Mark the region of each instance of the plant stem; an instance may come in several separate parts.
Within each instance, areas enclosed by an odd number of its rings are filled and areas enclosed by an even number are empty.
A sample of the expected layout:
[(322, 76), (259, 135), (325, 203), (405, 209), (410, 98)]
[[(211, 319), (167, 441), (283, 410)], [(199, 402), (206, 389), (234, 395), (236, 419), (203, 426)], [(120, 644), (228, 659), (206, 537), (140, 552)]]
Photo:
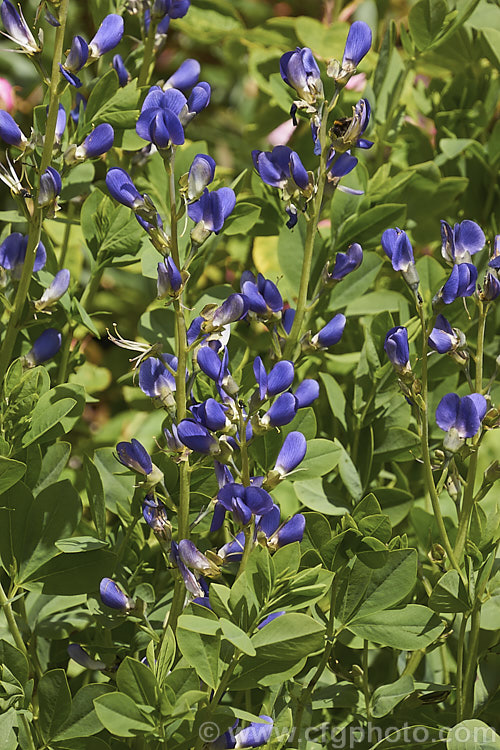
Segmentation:
[(238, 578), (242, 574), (245, 569), (251, 552), (254, 546), (255, 526), (255, 516), (252, 515), (251, 522), (246, 526), (244, 530), (245, 536), (245, 544), (243, 553), (242, 557), (236, 578)]
[(428, 337), (424, 311), (422, 302), (417, 304), (421, 324), (422, 336), (422, 369), (421, 380), (422, 388), (421, 395), (422, 399), (421, 412), (421, 444), (426, 482), (430, 497), (434, 515), (438, 528), (441, 540), (452, 566), (459, 574), (466, 585), (465, 578), (456, 559), (450, 543), (439, 505), (439, 499), (433, 477), (429, 448), (428, 405), (428, 380), (427, 365)]
[[(473, 451), (470, 459), (460, 515), (456, 540), (454, 550), (457, 560), (461, 561), (464, 553), (467, 535), (470, 519), (474, 505), (474, 489), (477, 471), (478, 457), (478, 445), (481, 435), (481, 429), (473, 440)], [(483, 305), (483, 301), (479, 300), (479, 312), (477, 346), (476, 350), (475, 361), (476, 368), (475, 373), (475, 388), (477, 393), (482, 393), (484, 340), (486, 320), (489, 304)]]
[(456, 684), (456, 708), (457, 724), (461, 721), (463, 717), (463, 664), (465, 635), (467, 622), (467, 618), (466, 614), (462, 614), (462, 618), (459, 632), (457, 648)]
[[(213, 697), (208, 706), (204, 719), (205, 724), (209, 723), (212, 712), (216, 708), (223, 696), (241, 656), (241, 651), (236, 650), (228, 667), (222, 676), (220, 683)], [(200, 750), (208, 741), (202, 736), (198, 736), (197, 740), (193, 747), (193, 750)]]
[(306, 311), (308, 287), (310, 278), (315, 236), (321, 212), (326, 178), (326, 165), (329, 147), (326, 142), (327, 126), (328, 117), (325, 104), (323, 113), (319, 135), (321, 146), (321, 153), (317, 186), (313, 211), (307, 222), (306, 234), (300, 282), (295, 316), (291, 330), (286, 342), (283, 357), (287, 359), (293, 358), (298, 341), (301, 334)]
[(366, 717), (368, 722), (371, 720), (370, 707), (370, 696), (368, 678), (368, 641), (365, 639), (363, 642), (362, 663), (362, 667), (363, 675), (362, 679), (363, 691), (365, 702)]
[(297, 702), (298, 705), (294, 725), (294, 731), (288, 742), (288, 746), (296, 742), (298, 747), (300, 747), (300, 735), (304, 711), (307, 704), (310, 700), (313, 692), (327, 665), (334, 645), (334, 626), (335, 618), (334, 614), (336, 597), (336, 580), (334, 580), (331, 588), (330, 597), (330, 608), (329, 617), (326, 630), (326, 645), (321, 659), (311, 679), (306, 687), (302, 690)]
[(463, 702), (463, 718), (471, 718), (473, 713), (474, 699), (474, 684), (477, 666), (477, 657), (480, 627), (480, 602), (476, 601), (471, 618), (471, 626), (467, 650), (467, 655), (465, 673), (463, 683), (462, 704)]
[(18, 649), (28, 658), (28, 652), (22, 636), (17, 625), (10, 601), (9, 601), (1, 583), (0, 584), (0, 606), (2, 607), (8, 626), (10, 632), (15, 642)]
[[(23, 268), (14, 303), (14, 308), (8, 322), (4, 340), (0, 354), (0, 382), (3, 382), (15, 345), (24, 307), (27, 297), (35, 260), (36, 252), (40, 238), (43, 219), (42, 211), (37, 205), (35, 196), (32, 220), (29, 225), (29, 236)], [(55, 43), (50, 85), (50, 98), (46, 129), (39, 173), (42, 174), (51, 162), (58, 110), (58, 95), (57, 90), (59, 75), (59, 64), (62, 54), (68, 6), (69, 0), (62, 0), (59, 9), (59, 18), (60, 24), (56, 30)]]
[(73, 328), (70, 323), (67, 323), (62, 331), (63, 337), (63, 343), (61, 349), (61, 358), (58, 372), (57, 381), (60, 385), (66, 382), (68, 364), (70, 353), (71, 342), (73, 337)]
[(156, 23), (151, 17), (149, 27), (144, 47), (143, 59), (138, 78), (138, 86), (140, 87), (148, 84), (152, 59), (154, 51), (154, 46), (156, 30)]
[(69, 242), (72, 226), (72, 220), (74, 215), (75, 205), (71, 200), (68, 204), (67, 212), (66, 216), (67, 220), (65, 228), (59, 261), (60, 268), (63, 268), (66, 260), (67, 253), (69, 246)]

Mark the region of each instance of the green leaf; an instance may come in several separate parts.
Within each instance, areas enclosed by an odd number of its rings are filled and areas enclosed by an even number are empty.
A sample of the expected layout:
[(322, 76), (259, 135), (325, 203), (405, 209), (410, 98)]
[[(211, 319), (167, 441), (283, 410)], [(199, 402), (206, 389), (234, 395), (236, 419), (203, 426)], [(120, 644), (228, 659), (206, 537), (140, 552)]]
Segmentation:
[(409, 430), (399, 427), (390, 427), (384, 434), (384, 439), (381, 445), (377, 446), (374, 452), (374, 456), (385, 461), (398, 459), (404, 461), (411, 460), (411, 448), (415, 447), (420, 441), (417, 434)]
[(3, 567), (8, 571), (14, 564), (18, 569), (21, 559), (26, 529), (29, 524), (29, 514), (33, 501), (33, 497), (28, 487), (23, 482), (19, 482), (6, 493), (0, 494), (0, 556)]
[(293, 483), (294, 491), (297, 497), (303, 505), (311, 510), (328, 515), (340, 515), (345, 512), (345, 508), (336, 506), (327, 495), (323, 486), (323, 479), (319, 478), (302, 481), (297, 481)]
[(446, 741), (446, 746), (447, 750), (500, 750), (500, 738), (493, 728), (482, 721), (478, 719), (467, 719), (449, 729)]
[[(404, 226), (406, 219), (406, 204), (383, 204), (372, 207), (358, 215), (351, 216), (343, 223), (335, 244), (337, 249), (343, 250), (355, 241), (359, 243), (364, 247), (374, 247), (380, 244), (380, 238), (384, 230), (389, 226)], [(364, 259), (361, 269), (363, 269), (365, 263)]]
[(357, 501), (362, 497), (363, 493), (362, 483), (356, 468), (351, 458), (345, 449), (337, 439), (334, 440), (335, 444), (340, 452), (339, 455), (338, 465), (340, 476), (344, 485), (353, 499)]
[(321, 372), (319, 374), (325, 388), (329, 404), (333, 415), (341, 424), (346, 431), (347, 429), (347, 425), (345, 415), (346, 399), (343, 391), (333, 376), (327, 373)]
[(335, 469), (339, 461), (341, 450), (340, 446), (329, 440), (320, 438), (307, 441), (307, 452), (297, 471), (293, 476), (302, 482), (320, 477)]
[(32, 414), (31, 427), (24, 435), (22, 441), (23, 447), (26, 447), (37, 441), (61, 421), (61, 419), (70, 413), (77, 404), (76, 400), (68, 397), (58, 399), (54, 388), (40, 398)]
[(155, 668), (157, 682), (160, 690), (162, 690), (164, 685), (165, 680), (174, 661), (176, 652), (176, 641), (171, 627), (168, 624), (163, 635), (160, 650)]
[(103, 483), (99, 472), (95, 464), (90, 457), (84, 455), (84, 470), (86, 479), (87, 491), (87, 495), (93, 522), (100, 539), (105, 539), (106, 535), (106, 510)]
[(19, 481), (24, 475), (26, 471), (26, 465), (23, 463), (0, 455), (0, 494), (4, 493)]
[(374, 692), (371, 699), (371, 715), (375, 718), (380, 718), (388, 714), (406, 697), (414, 691), (414, 681), (412, 675), (404, 675), (395, 682), (378, 687)]
[(43, 585), (43, 593), (51, 595), (64, 595), (69, 596), (98, 590), (100, 580), (104, 577), (112, 575), (116, 559), (114, 554), (106, 550), (94, 550), (92, 551), (69, 554), (60, 554), (41, 567), (32, 575), (31, 580), (41, 581)]
[(54, 738), (57, 742), (74, 738), (89, 737), (98, 733), (102, 730), (102, 726), (98, 720), (94, 705), (94, 699), (102, 695), (113, 691), (112, 686), (105, 684), (91, 684), (80, 688), (73, 698), (70, 713), (66, 720), (61, 726)]
[(442, 612), (449, 613), (468, 612), (471, 608), (471, 606), (467, 592), (463, 582), (457, 571), (451, 569), (443, 575), (436, 584), (429, 598), (429, 607), (438, 613)]
[(100, 338), (100, 333), (93, 322), (92, 319), (80, 302), (76, 297), (73, 297), (72, 302), (72, 313), (75, 319), (82, 324), (85, 328), (97, 338)]
[(129, 696), (119, 692), (112, 692), (98, 697), (94, 700), (94, 704), (98, 719), (109, 732), (120, 737), (133, 737), (137, 734), (144, 734), (153, 731), (153, 725), (150, 719), (143, 714)]
[(114, 70), (110, 70), (105, 75), (101, 77), (93, 87), (85, 109), (85, 121), (90, 127), (94, 119), (95, 114), (110, 101), (119, 88), (117, 77)]
[(54, 543), (55, 547), (62, 552), (69, 554), (88, 551), (92, 550), (101, 549), (108, 546), (108, 544), (105, 540), (101, 540), (88, 536), (83, 536), (81, 537), (73, 537), (59, 540)]
[(362, 638), (381, 645), (403, 650), (416, 650), (425, 648), (435, 641), (444, 630), (444, 623), (428, 608), (421, 605), (411, 604), (399, 609), (387, 610), (370, 614), (349, 624), (349, 629), (356, 635)]
[(219, 659), (221, 635), (205, 635), (201, 633), (185, 629), (182, 624), (183, 615), (179, 620), (177, 631), (177, 639), (180, 651), (188, 663), (193, 667), (200, 678), (208, 685), (215, 690), (217, 688), (221, 663)]
[(153, 706), (157, 705), (157, 685), (155, 676), (149, 667), (134, 659), (127, 655), (119, 667), (116, 676), (117, 686), (120, 692), (124, 693), (130, 697), (138, 704)]
[(239, 627), (225, 618), (221, 618), (220, 623), (222, 630), (222, 634), (223, 638), (233, 644), (237, 649), (250, 656), (255, 656), (256, 651), (248, 635)]
[(71, 694), (68, 685), (64, 669), (53, 669), (43, 675), (40, 680), (37, 692), (39, 704), (39, 710), (38, 725), (43, 737), (46, 741), (50, 740), (55, 735), (65, 722), (70, 713), (71, 707)]
[[(7, 668), (16, 679), (23, 688), (28, 680), (29, 674), (29, 670), (27, 658), (22, 652), (7, 641), (2, 639), (0, 642), (0, 671), (3, 665)], [(2, 677), (5, 681), (5, 676)]]
[(261, 209), (260, 207), (249, 202), (238, 202), (230, 215), (224, 224), (224, 234), (230, 236), (241, 234), (246, 234), (256, 224), (260, 217)]
[(34, 494), (37, 495), (58, 480), (61, 473), (66, 466), (71, 450), (71, 444), (63, 441), (59, 441), (47, 447), (43, 456), (40, 473), (37, 480), (34, 490)]
[(428, 48), (439, 35), (443, 28), (443, 22), (447, 13), (447, 7), (444, 0), (420, 0), (410, 9), (409, 20), (409, 25), (412, 37), (418, 49), (422, 51)]
[(86, 242), (94, 257), (99, 253), (101, 258), (112, 258), (129, 253), (134, 255), (138, 253), (143, 236), (141, 227), (135, 219), (133, 213), (125, 206), (116, 206), (110, 198), (96, 188), (87, 198), (83, 205), (81, 215), (81, 225)]

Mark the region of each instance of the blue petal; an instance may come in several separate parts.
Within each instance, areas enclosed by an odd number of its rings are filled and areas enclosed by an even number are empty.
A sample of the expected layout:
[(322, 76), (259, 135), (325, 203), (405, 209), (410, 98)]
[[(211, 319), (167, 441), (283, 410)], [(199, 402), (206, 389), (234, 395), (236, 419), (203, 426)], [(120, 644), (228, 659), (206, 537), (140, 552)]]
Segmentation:
[(8, 145), (19, 146), (25, 139), (23, 134), (16, 122), (9, 113), (4, 110), (0, 110), (0, 136)]
[(218, 441), (207, 429), (193, 420), (185, 419), (180, 422), (177, 426), (178, 437), (189, 449), (207, 455), (218, 451)]
[(104, 123), (97, 126), (85, 139), (82, 145), (87, 157), (92, 158), (99, 156), (105, 153), (113, 146), (114, 138), (114, 131), (111, 125)]
[(455, 225), (454, 230), (455, 253), (457, 257), (466, 253), (472, 255), (480, 251), (484, 247), (486, 239), (483, 231), (476, 222), (465, 220), (460, 223)]
[(273, 732), (273, 720), (268, 716), (264, 715), (260, 715), (260, 718), (266, 723), (253, 722), (247, 727), (239, 732), (235, 735), (235, 748), (256, 748), (267, 744)]
[(277, 535), (277, 547), (279, 548), (291, 543), (297, 542), (301, 542), (302, 540), (306, 525), (305, 518), (302, 514), (296, 514), (286, 523), (278, 529)]
[(305, 457), (307, 449), (307, 442), (305, 437), (301, 432), (293, 431), (287, 435), (277, 458), (274, 470), (284, 475), (289, 473), (299, 465)]
[(326, 348), (339, 342), (342, 337), (346, 323), (346, 318), (343, 314), (339, 313), (326, 325), (316, 334), (317, 340), (321, 346)]
[(267, 390), (267, 394), (271, 397), (283, 392), (289, 388), (293, 381), (294, 377), (294, 366), (292, 362), (287, 360), (282, 360), (275, 365), (271, 370), (268, 377)]
[(130, 75), (128, 71), (125, 66), (124, 62), (121, 55), (117, 54), (113, 57), (112, 64), (117, 74), (120, 87), (125, 87), (129, 81)]
[(194, 59), (186, 59), (175, 72), (173, 75), (168, 78), (165, 84), (165, 88), (174, 88), (182, 90), (191, 89), (197, 83), (201, 70), (199, 62)]
[(364, 21), (355, 21), (351, 26), (349, 30), (345, 46), (342, 63), (343, 67), (347, 63), (351, 63), (353, 67), (356, 67), (370, 49), (372, 41), (372, 33), (370, 28)]
[(315, 399), (319, 398), (319, 391), (320, 391), (318, 382), (313, 379), (305, 379), (300, 384), (295, 391), (294, 395), (296, 399), (298, 408), (303, 408), (311, 405)]
[(460, 404), (460, 397), (455, 393), (451, 393), (444, 396), (439, 403), (436, 412), (436, 422), (440, 429), (447, 431), (455, 426), (458, 416)]
[(118, 45), (122, 38), (124, 30), (124, 22), (122, 17), (116, 14), (109, 14), (103, 20), (97, 32), (89, 44), (89, 51), (94, 57), (101, 56)]
[(273, 426), (282, 426), (291, 422), (295, 415), (298, 408), (297, 400), (293, 394), (288, 392), (280, 395), (274, 402), (264, 417), (263, 420)]
[(60, 332), (53, 328), (47, 329), (36, 339), (30, 352), (27, 356), (32, 358), (37, 365), (42, 363), (54, 357), (58, 352), (61, 346), (62, 341), (62, 337)]
[(273, 502), (269, 493), (261, 488), (253, 486), (245, 487), (244, 501), (247, 507), (251, 510), (254, 515), (259, 515), (261, 516), (266, 514), (273, 510)]
[(129, 604), (130, 600), (113, 580), (109, 578), (103, 578), (100, 583), (100, 596), (102, 601), (106, 606), (123, 611), (129, 609)]
[(143, 201), (143, 198), (133, 183), (130, 177), (126, 171), (120, 168), (113, 168), (108, 171), (105, 179), (108, 190), (114, 199), (126, 206), (133, 208), (136, 201)]
[(223, 367), (218, 355), (210, 346), (202, 346), (197, 353), (197, 362), (203, 372), (216, 382), (221, 382), (223, 375)]

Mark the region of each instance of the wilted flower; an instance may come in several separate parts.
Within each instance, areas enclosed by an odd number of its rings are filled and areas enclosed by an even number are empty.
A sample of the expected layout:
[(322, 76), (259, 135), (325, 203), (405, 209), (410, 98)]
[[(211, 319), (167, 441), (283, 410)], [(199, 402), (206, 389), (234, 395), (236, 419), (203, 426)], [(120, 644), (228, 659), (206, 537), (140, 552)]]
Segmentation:
[(172, 528), (168, 518), (166, 508), (163, 502), (152, 495), (147, 495), (143, 502), (142, 507), (143, 518), (162, 544), (170, 545), (172, 532)]
[(481, 394), (475, 393), (461, 397), (454, 393), (449, 393), (442, 398), (436, 410), (436, 422), (441, 429), (447, 432), (443, 443), (445, 451), (456, 452), (467, 438), (474, 437), (479, 430), (487, 409), (486, 399)]
[(158, 263), (157, 270), (158, 275), (157, 282), (157, 293), (158, 299), (161, 299), (168, 295), (171, 297), (177, 297), (182, 288), (183, 280), (182, 274), (177, 268), (173, 260), (169, 255), (168, 255), (162, 263)]
[(199, 199), (204, 192), (205, 188), (213, 181), (215, 172), (216, 164), (214, 159), (208, 155), (204, 154), (198, 154), (194, 159), (189, 170), (187, 181), (187, 197), (189, 201), (193, 201)]
[(220, 569), (203, 554), (199, 551), (191, 540), (183, 539), (178, 542), (178, 553), (180, 558), (185, 565), (206, 576), (211, 577), (218, 577), (220, 574)]
[(362, 137), (369, 123), (371, 113), (371, 109), (368, 100), (363, 98), (359, 100), (353, 108), (353, 115), (349, 118), (344, 118), (335, 121), (329, 133), (333, 147), (336, 153), (341, 154), (355, 147), (366, 149), (372, 148), (373, 142), (367, 140)]
[(220, 306), (210, 305), (205, 307), (201, 312), (201, 316), (204, 320), (201, 326), (201, 331), (208, 333), (218, 330), (244, 317), (248, 309), (248, 303), (244, 294), (232, 293)]
[(54, 205), (62, 189), (62, 182), (60, 174), (52, 167), (47, 167), (47, 168), (40, 177), (40, 185), (38, 195), (38, 205), (42, 207)]

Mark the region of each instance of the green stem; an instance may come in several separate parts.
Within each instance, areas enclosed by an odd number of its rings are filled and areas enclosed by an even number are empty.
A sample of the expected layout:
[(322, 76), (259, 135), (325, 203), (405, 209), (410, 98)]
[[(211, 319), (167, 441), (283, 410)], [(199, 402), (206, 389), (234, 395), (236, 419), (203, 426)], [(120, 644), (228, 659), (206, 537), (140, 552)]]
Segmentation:
[(456, 709), (457, 723), (461, 722), (463, 718), (463, 663), (465, 640), (465, 636), (467, 621), (467, 615), (462, 614), (462, 618), (459, 632), (457, 648), (456, 684)]
[(75, 207), (75, 203), (69, 202), (66, 216), (67, 220), (65, 228), (59, 261), (60, 268), (64, 268), (64, 264), (66, 260), (67, 252), (69, 247), (69, 243), (72, 226), (72, 220), (74, 215)]
[(421, 323), (422, 335), (422, 364), (421, 383), (422, 387), (421, 394), (422, 401), (421, 408), (421, 441), (422, 455), (426, 482), (430, 497), (434, 515), (438, 528), (441, 540), (452, 566), (467, 584), (465, 578), (461, 570), (451, 546), (441, 512), (440, 506), (433, 475), (429, 447), (428, 402), (428, 381), (427, 366), (428, 336), (423, 305), (419, 302), (418, 310)]
[(297, 702), (297, 710), (294, 723), (294, 730), (288, 742), (288, 746), (296, 742), (298, 747), (300, 747), (300, 735), (304, 712), (306, 706), (311, 699), (313, 692), (327, 665), (334, 645), (334, 632), (336, 592), (336, 579), (331, 586), (330, 599), (330, 608), (329, 617), (326, 630), (326, 646), (320, 661), (311, 679), (306, 687), (302, 690)]
[(242, 574), (246, 567), (249, 557), (254, 546), (255, 526), (255, 518), (252, 514), (251, 522), (246, 526), (244, 530), (245, 536), (245, 544), (243, 554), (240, 563), (237, 575), (237, 578)]
[(15, 642), (18, 649), (28, 658), (28, 652), (22, 636), (17, 625), (10, 601), (9, 601), (1, 583), (0, 584), (0, 605), (6, 618), (9, 630)]
[(471, 718), (473, 713), (474, 701), (474, 687), (477, 665), (477, 657), (480, 627), (480, 603), (476, 602), (471, 618), (471, 626), (467, 650), (467, 655), (465, 673), (463, 683), (463, 718)]
[(363, 674), (362, 679), (363, 691), (365, 703), (366, 716), (368, 723), (371, 719), (370, 708), (370, 695), (368, 679), (368, 642), (366, 639), (363, 641), (362, 664), (362, 668)]
[[(481, 435), (480, 430), (473, 440), (473, 451), (470, 459), (459, 519), (458, 528), (454, 552), (456, 556), (457, 560), (461, 561), (464, 553), (470, 519), (474, 505), (474, 490), (476, 479), (478, 459), (478, 445)], [(479, 309), (478, 334), (475, 361), (476, 366), (475, 375), (475, 388), (477, 393), (482, 393), (483, 375), (483, 364), (484, 342), (486, 320), (489, 304), (483, 305), (483, 301), (479, 300)]]
[(321, 153), (316, 194), (312, 214), (308, 220), (307, 225), (301, 274), (296, 310), (292, 328), (286, 342), (283, 357), (287, 359), (293, 358), (298, 341), (301, 334), (307, 305), (307, 295), (313, 257), (314, 241), (321, 212), (326, 178), (326, 164), (329, 147), (326, 139), (328, 118), (325, 110), (322, 116), (319, 137), (322, 149)]
[(148, 84), (152, 59), (154, 52), (154, 47), (157, 22), (151, 18), (149, 28), (144, 47), (143, 59), (138, 79), (138, 86), (140, 87)]
[[(236, 650), (228, 667), (222, 676), (220, 683), (212, 699), (207, 707), (204, 721), (207, 725), (209, 724), (211, 715), (220, 702), (225, 692), (242, 653)], [(193, 747), (193, 750), (200, 750), (208, 741), (199, 735)]]
[(413, 675), (417, 669), (425, 653), (425, 649), (419, 649), (421, 650), (414, 651), (409, 659), (403, 672), (402, 671), (402, 676), (407, 675)]
[(23, 725), (26, 737), (28, 744), (28, 750), (36, 750), (36, 747), (34, 743), (30, 725), (25, 714), (19, 711), (18, 715), (19, 716)]
[(73, 328), (68, 322), (62, 331), (63, 339), (63, 343), (61, 349), (61, 358), (58, 372), (57, 381), (60, 385), (66, 382), (71, 343), (73, 336)]

